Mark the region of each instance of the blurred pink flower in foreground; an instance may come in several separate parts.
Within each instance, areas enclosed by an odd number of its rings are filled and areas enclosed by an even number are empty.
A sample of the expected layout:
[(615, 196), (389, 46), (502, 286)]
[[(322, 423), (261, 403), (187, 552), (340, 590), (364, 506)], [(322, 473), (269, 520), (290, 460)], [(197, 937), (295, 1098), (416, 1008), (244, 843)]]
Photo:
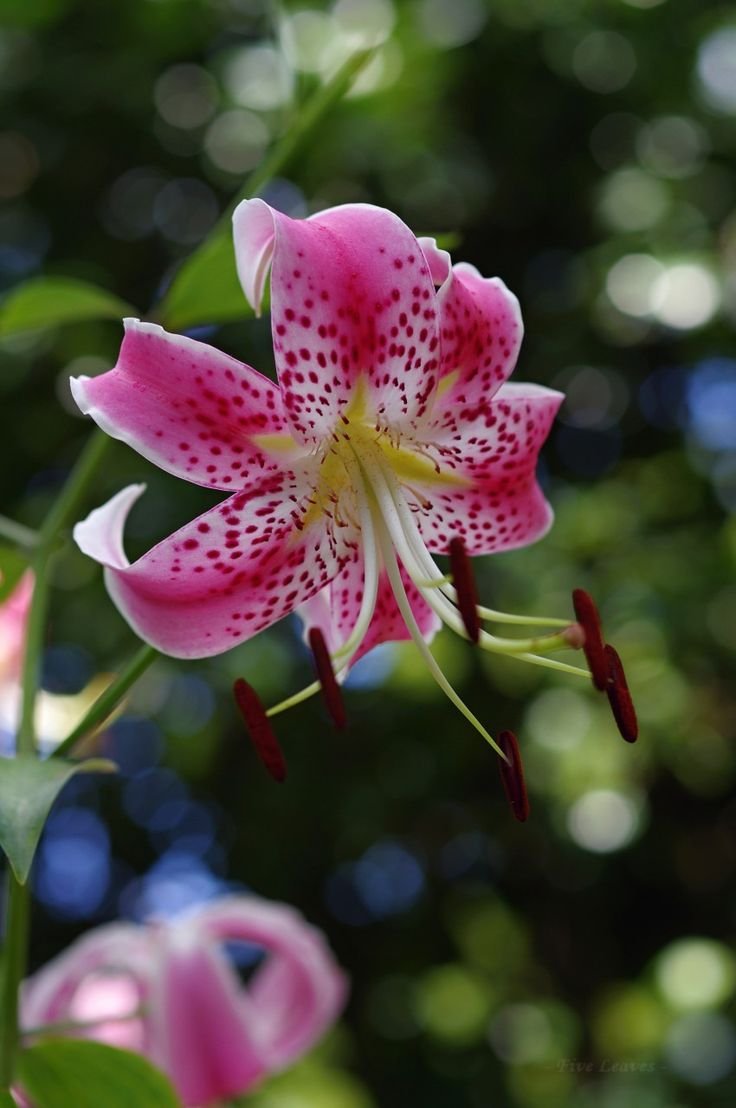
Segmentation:
[(340, 680), (358, 658), (383, 641), (412, 638), (445, 693), (492, 743), (450, 686), (426, 646), (442, 623), (492, 651), (505, 652), (509, 643), (471, 625), (466, 618), (469, 569), (445, 574), (432, 555), (457, 551), (456, 561), (526, 545), (546, 533), (553, 515), (535, 478), (537, 457), (561, 400), (561, 393), (531, 384), (509, 384), (523, 333), (518, 301), (498, 278), (483, 278), (472, 265), (452, 263), (432, 239), (420, 239), (392, 212), (366, 204), (344, 205), (295, 221), (256, 199), (241, 203), (234, 216), (236, 258), (245, 296), (259, 310), (270, 270), (272, 327), (278, 384), (208, 345), (166, 332), (157, 325), (129, 319), (117, 365), (100, 377), (71, 380), (76, 401), (102, 428), (176, 476), (232, 495), (129, 564), (122, 541), (125, 519), (144, 486), (128, 486), (74, 529), (80, 549), (103, 564), (110, 597), (141, 638), (174, 657), (195, 658), (225, 652), (295, 610), (326, 645)]
[[(118, 923), (102, 926), (83, 936), (24, 983), (21, 1023), (25, 1029), (71, 1021), (87, 1025), (67, 1032), (140, 1052), (169, 1076), (186, 1106), (202, 1106), (246, 1092), (272, 1072), (282, 1070), (311, 1048), (338, 1016), (346, 998), (346, 980), (321, 934), (290, 907), (248, 896), (219, 899), (175, 920), (141, 925)], [(266, 953), (247, 985), (242, 984), (223, 947), (225, 943), (255, 945)]]

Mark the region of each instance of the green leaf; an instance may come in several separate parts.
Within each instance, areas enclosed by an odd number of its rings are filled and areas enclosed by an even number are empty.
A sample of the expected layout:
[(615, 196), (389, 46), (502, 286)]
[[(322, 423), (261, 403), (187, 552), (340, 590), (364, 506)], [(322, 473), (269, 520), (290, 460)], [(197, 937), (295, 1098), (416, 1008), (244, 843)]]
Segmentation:
[(222, 323), (253, 316), (253, 311), (245, 299), (236, 271), (232, 235), (228, 225), (227, 230), (219, 227), (191, 257), (183, 263), (160, 308), (158, 314), (167, 329), (174, 331), (205, 323), (209, 324)]
[(106, 290), (87, 282), (72, 278), (40, 277), (28, 281), (10, 292), (0, 306), (0, 338), (24, 331), (41, 329), (59, 324), (97, 319), (114, 318), (138, 314), (136, 309)]
[(158, 317), (165, 327), (172, 330), (181, 330), (199, 324), (222, 323), (252, 315), (237, 278), (232, 240), (231, 219), (232, 213), (239, 200), (257, 195), (274, 176), (283, 172), (326, 116), (350, 88), (358, 75), (375, 54), (373, 47), (358, 52), (349, 58), (326, 85), (318, 89), (304, 105), (295, 121), (261, 164), (250, 176), (245, 185), (206, 240), (181, 266), (159, 308)]
[(166, 1077), (140, 1055), (91, 1041), (72, 1039), (51, 1039), (21, 1052), (19, 1059), (19, 1082), (38, 1108), (181, 1108), (180, 1102)]
[(0, 1108), (17, 1108), (16, 1102), (9, 1092), (5, 1090), (0, 1090)]
[(58, 759), (40, 760), (28, 757), (0, 758), (0, 845), (6, 854), (18, 881), (25, 884), (42, 831), (52, 805), (66, 782), (77, 772), (114, 772), (118, 767), (108, 759), (91, 759), (75, 762)]

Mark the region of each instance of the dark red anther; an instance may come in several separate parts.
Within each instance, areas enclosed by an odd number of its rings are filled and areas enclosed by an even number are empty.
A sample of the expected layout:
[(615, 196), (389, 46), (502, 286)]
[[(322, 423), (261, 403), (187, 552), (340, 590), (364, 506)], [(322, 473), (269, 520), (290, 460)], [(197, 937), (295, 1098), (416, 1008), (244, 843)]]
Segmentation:
[(316, 627), (312, 627), (308, 634), (309, 645), (312, 652), (326, 707), (337, 729), (344, 729), (348, 724), (340, 687), (335, 676), (329, 651), (322, 631)]
[(573, 603), (576, 619), (583, 629), (585, 637), (583, 648), (591, 673), (594, 686), (600, 691), (605, 691), (608, 683), (609, 667), (605, 652), (605, 644), (602, 636), (600, 617), (596, 606), (590, 595), (584, 589), (576, 588), (572, 594)]
[(233, 692), (236, 702), (254, 746), (263, 764), (269, 773), (280, 784), (285, 780), (287, 771), (286, 762), (282, 751), (262, 703), (253, 688), (243, 678), (238, 678), (233, 684)]
[(477, 644), (480, 638), (481, 624), (478, 612), (478, 595), (475, 581), (469, 558), (464, 544), (461, 538), (455, 537), (450, 541), (449, 550), (450, 567), (457, 598), (457, 604), (464, 626), (469, 638), (473, 643)]
[(608, 668), (608, 680), (606, 691), (617, 726), (621, 735), (627, 742), (632, 743), (638, 739), (638, 721), (621, 660), (616, 650), (611, 646), (607, 644), (605, 650)]
[(514, 733), (510, 731), (503, 731), (499, 736), (498, 743), (509, 762), (499, 759), (499, 768), (503, 787), (514, 817), (521, 822), (525, 822), (529, 816), (530, 808), (525, 782), (523, 765), (517, 739)]

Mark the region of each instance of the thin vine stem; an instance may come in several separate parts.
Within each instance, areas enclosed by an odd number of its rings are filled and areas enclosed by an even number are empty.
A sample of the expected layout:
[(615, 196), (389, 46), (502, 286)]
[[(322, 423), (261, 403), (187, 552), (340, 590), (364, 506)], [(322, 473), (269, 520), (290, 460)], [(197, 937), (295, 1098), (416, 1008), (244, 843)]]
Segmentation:
[(52, 752), (52, 757), (61, 757), (71, 753), (77, 743), (92, 732), (106, 720), (119, 705), (129, 690), (161, 654), (146, 643), (135, 654), (121, 673), (101, 694), (91, 706), (83, 718), (63, 741)]
[[(16, 755), (20, 757), (36, 756), (35, 706), (41, 657), (44, 643), (50, 581), (50, 570), (58, 545), (59, 536), (76, 514), (88, 486), (98, 469), (112, 441), (103, 433), (97, 430), (88, 440), (71, 473), (39, 532), (37, 544), (31, 563), (35, 580), (30, 609), (24, 652), (21, 682), (22, 687), (21, 716), (16, 743)], [(4, 968), (0, 994), (0, 1088), (8, 1088), (13, 1078), (15, 1058), (18, 1042), (18, 992), (26, 971), (30, 907), (30, 894), (28, 884), (21, 884), (9, 868), (6, 887), (6, 923)]]
[(35, 548), (38, 542), (39, 537), (38, 532), (4, 515), (0, 514), (0, 536), (21, 547), (31, 550)]

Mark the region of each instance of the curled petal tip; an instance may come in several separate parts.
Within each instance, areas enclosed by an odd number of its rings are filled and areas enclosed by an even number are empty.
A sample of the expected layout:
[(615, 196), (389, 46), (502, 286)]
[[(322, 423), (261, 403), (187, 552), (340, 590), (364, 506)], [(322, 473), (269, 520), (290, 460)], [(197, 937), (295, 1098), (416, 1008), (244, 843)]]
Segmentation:
[(611, 645), (607, 644), (604, 649), (608, 667), (608, 679), (606, 691), (617, 726), (622, 737), (629, 743), (634, 743), (638, 737), (638, 721), (621, 660), (617, 652)]
[(258, 198), (241, 201), (233, 213), (233, 225), (237, 271), (245, 296), (258, 316), (261, 312), (261, 307), (267, 278), (272, 259), (275, 228), (274, 215), (266, 202)]
[(123, 535), (126, 519), (133, 506), (146, 489), (146, 485), (141, 483), (128, 486), (117, 493), (105, 504), (94, 510), (83, 520), (74, 525), (73, 532), (74, 540), (82, 552), (109, 569), (120, 570), (127, 568), (129, 564), (123, 547)]
[(526, 787), (522, 760), (517, 739), (514, 733), (510, 731), (502, 731), (499, 736), (498, 742), (507, 760), (506, 762), (499, 760), (499, 769), (504, 791), (514, 816), (519, 822), (524, 822), (528, 819), (530, 808)]
[(609, 666), (605, 651), (605, 646), (601, 631), (601, 622), (597, 608), (590, 594), (580, 588), (575, 588), (572, 595), (574, 609), (577, 621), (584, 633), (583, 649), (590, 669), (594, 686), (600, 691), (605, 691), (608, 683)]
[(89, 402), (86, 387), (86, 383), (91, 379), (87, 376), (82, 376), (78, 377), (70, 377), (69, 382), (71, 394), (79, 410), (84, 414), (89, 414)]
[(275, 781), (282, 784), (287, 774), (286, 762), (282, 751), (265, 710), (254, 689), (243, 678), (238, 678), (233, 684), (233, 695), (254, 746), (264, 766)]
[(347, 725), (347, 718), (340, 688), (335, 675), (329, 651), (322, 631), (317, 627), (313, 627), (309, 630), (308, 637), (309, 645), (312, 652), (325, 703), (333, 722), (338, 729), (344, 729)]
[(457, 605), (466, 631), (471, 641), (476, 644), (480, 641), (481, 626), (478, 611), (478, 593), (470, 561), (464, 544), (461, 538), (455, 537), (450, 541), (449, 550), (450, 567), (457, 596)]

